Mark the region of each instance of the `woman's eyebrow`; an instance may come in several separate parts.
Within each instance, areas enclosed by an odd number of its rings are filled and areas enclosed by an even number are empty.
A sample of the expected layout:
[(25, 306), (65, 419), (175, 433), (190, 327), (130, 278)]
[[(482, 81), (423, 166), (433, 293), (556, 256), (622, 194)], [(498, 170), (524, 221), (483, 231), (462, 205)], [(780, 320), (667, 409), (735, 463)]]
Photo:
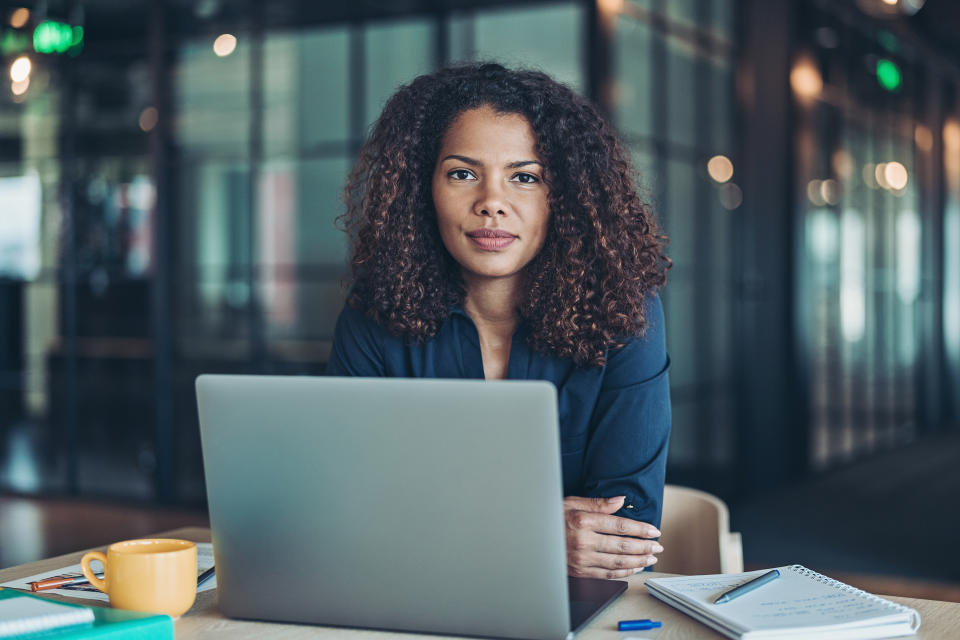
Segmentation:
[[(469, 165), (479, 167), (484, 166), (482, 162), (476, 159), (456, 154), (452, 154), (444, 157), (441, 162), (452, 159), (457, 160)], [(538, 165), (542, 168), (545, 168), (542, 162), (534, 160), (521, 160), (508, 163), (505, 167), (510, 169), (519, 168), (528, 165), (534, 164)]]
[(465, 156), (452, 154), (443, 158), (441, 162), (452, 159), (454, 160), (458, 160), (466, 164), (473, 166), (482, 167), (483, 163), (481, 161)]

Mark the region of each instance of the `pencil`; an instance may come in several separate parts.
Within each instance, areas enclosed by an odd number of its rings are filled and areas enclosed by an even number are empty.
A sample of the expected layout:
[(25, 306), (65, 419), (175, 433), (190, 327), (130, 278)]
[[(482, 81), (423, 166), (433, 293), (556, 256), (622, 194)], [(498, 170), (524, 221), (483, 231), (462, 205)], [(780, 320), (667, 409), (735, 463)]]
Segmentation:
[[(83, 584), (90, 583), (87, 579), (81, 576), (77, 577), (65, 577), (59, 576), (53, 578), (32, 582), (30, 582), (31, 591), (35, 592), (58, 588), (64, 586)], [(104, 573), (96, 574), (98, 579), (104, 579)]]

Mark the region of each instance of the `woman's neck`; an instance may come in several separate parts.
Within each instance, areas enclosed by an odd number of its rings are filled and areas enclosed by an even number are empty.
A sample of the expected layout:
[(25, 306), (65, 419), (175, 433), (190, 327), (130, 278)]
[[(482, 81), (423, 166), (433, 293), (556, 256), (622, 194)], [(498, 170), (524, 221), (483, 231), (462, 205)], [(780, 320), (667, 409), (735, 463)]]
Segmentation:
[(477, 279), (464, 276), (467, 293), (463, 309), (479, 328), (509, 339), (519, 323), (519, 314), (518, 309), (521, 298), (520, 278)]

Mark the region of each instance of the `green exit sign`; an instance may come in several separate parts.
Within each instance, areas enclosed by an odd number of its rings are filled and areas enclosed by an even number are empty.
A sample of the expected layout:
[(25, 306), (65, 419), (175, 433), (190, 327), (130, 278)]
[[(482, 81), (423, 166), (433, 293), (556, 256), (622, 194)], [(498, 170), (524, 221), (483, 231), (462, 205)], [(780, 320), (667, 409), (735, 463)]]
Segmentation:
[(54, 54), (70, 53), (74, 55), (79, 52), (82, 47), (84, 34), (83, 27), (55, 21), (47, 20), (37, 25), (33, 34), (33, 42), (34, 50), (39, 53)]

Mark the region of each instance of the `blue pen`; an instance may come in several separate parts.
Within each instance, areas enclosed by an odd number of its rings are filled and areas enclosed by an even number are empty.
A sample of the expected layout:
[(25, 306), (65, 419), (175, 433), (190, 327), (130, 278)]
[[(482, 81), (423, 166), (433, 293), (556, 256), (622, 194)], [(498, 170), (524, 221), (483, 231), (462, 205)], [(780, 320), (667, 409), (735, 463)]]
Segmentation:
[(624, 631), (647, 630), (661, 627), (662, 623), (659, 621), (655, 621), (648, 619), (644, 619), (640, 620), (631, 620), (619, 621), (618, 626), (618, 631)]
[(754, 590), (780, 577), (780, 570), (774, 569), (762, 575), (739, 586), (724, 593), (715, 600), (713, 604), (719, 604), (727, 602), (741, 596)]

